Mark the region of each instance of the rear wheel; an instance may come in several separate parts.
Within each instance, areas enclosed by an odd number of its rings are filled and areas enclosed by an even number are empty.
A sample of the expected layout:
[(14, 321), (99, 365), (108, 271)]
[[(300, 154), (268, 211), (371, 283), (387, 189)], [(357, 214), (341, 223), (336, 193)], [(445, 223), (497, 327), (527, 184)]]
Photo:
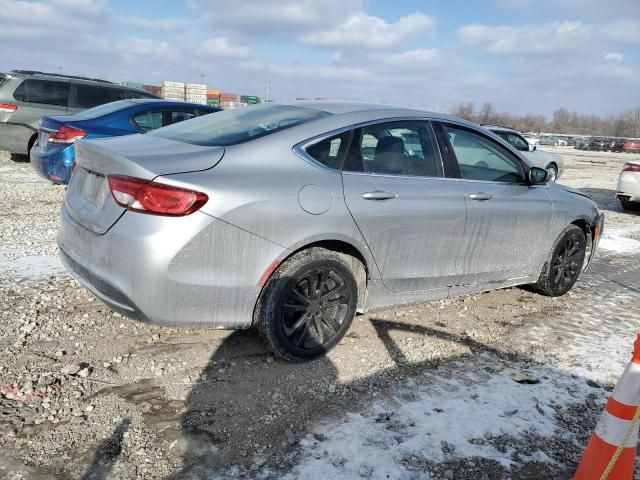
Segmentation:
[(637, 210), (640, 205), (637, 204), (633, 202), (631, 202), (629, 197), (619, 197), (620, 202), (622, 207), (624, 211), (630, 211)]
[(532, 286), (534, 290), (543, 295), (555, 297), (563, 295), (569, 291), (577, 280), (581, 271), (584, 261), (586, 253), (586, 240), (585, 235), (581, 228), (573, 224), (567, 226), (556, 241), (550, 255), (543, 268), (537, 283)]
[(312, 248), (294, 255), (280, 266), (266, 284), (256, 306), (254, 322), (270, 350), (277, 355), (291, 361), (303, 361), (323, 355), (340, 341), (348, 329), (355, 315), (357, 302), (357, 286), (354, 274), (344, 256), (321, 248)]

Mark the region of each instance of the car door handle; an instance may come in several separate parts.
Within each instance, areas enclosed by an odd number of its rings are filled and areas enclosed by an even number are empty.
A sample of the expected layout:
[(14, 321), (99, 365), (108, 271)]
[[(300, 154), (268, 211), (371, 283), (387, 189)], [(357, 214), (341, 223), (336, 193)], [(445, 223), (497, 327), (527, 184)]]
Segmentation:
[(377, 201), (393, 199), (397, 198), (397, 195), (393, 193), (380, 190), (365, 193), (361, 196), (366, 200), (373, 200)]
[(492, 199), (492, 195), (482, 192), (477, 192), (479, 193), (474, 193), (469, 195), (469, 198), (473, 200), (480, 201), (486, 201)]

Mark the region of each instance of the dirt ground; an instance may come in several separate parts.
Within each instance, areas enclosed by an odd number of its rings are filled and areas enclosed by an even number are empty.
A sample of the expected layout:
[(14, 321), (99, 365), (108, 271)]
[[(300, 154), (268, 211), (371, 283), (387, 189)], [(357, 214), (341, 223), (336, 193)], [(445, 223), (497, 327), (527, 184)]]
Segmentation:
[[(605, 212), (607, 235), (594, 263), (570, 293), (556, 300), (515, 288), (439, 301), (357, 317), (345, 339), (326, 358), (303, 364), (291, 364), (272, 358), (254, 333), (155, 327), (129, 320), (110, 310), (65, 273), (55, 255), (58, 209), (65, 190), (38, 177), (27, 163), (15, 163), (0, 152), (0, 478), (85, 478), (89, 479), (230, 478), (474, 478), (570, 478), (609, 392), (621, 372), (640, 324), (640, 214), (623, 212), (614, 196), (618, 173), (630, 155), (549, 148), (563, 155), (567, 169), (560, 181), (588, 192)], [(550, 381), (566, 401), (546, 402), (537, 392), (535, 406), (548, 432), (533, 433), (528, 422), (507, 410), (495, 417), (511, 427), (471, 437), (471, 428), (484, 418), (490, 424), (491, 404), (451, 412), (451, 426), (432, 418), (449, 412), (445, 394), (467, 402), (498, 377), (517, 398), (534, 398), (531, 389)], [(365, 427), (369, 418), (392, 443), (360, 442), (357, 432), (342, 445), (336, 438), (348, 425)], [(393, 419), (407, 405), (422, 405), (426, 398), (439, 398), (442, 404), (423, 414), (421, 426)], [(398, 451), (384, 465), (371, 457)], [(421, 444), (411, 447), (420, 426)], [(459, 433), (470, 433), (458, 444)]]

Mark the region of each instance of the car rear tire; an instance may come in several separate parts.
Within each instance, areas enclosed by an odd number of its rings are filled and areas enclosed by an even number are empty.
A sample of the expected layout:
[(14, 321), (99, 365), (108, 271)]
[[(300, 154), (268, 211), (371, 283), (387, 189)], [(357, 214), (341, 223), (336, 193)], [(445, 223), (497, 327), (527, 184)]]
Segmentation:
[(554, 182), (557, 180), (558, 174), (558, 167), (554, 164), (552, 163), (548, 165), (546, 169), (549, 174), (549, 181)]
[(619, 197), (620, 202), (623, 210), (628, 211), (632, 211), (637, 210), (640, 206), (636, 203), (630, 201), (629, 197)]
[(345, 256), (322, 248), (314, 247), (298, 253), (281, 264), (267, 282), (256, 305), (254, 316), (254, 324), (264, 339), (267, 346), (275, 355), (290, 361), (303, 361), (313, 359), (326, 353), (342, 339), (351, 324), (356, 312), (358, 293), (356, 278)]
[(562, 296), (572, 288), (580, 275), (586, 254), (586, 236), (580, 227), (572, 224), (565, 228), (556, 241), (537, 282), (532, 285), (533, 290), (543, 295), (553, 297)]

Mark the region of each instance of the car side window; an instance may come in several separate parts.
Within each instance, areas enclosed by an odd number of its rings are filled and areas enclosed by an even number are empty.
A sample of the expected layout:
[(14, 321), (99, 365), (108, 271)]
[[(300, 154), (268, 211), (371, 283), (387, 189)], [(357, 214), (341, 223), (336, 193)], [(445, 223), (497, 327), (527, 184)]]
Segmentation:
[(347, 131), (333, 137), (327, 138), (309, 146), (305, 150), (307, 155), (327, 167), (334, 169), (340, 169), (342, 166), (342, 161), (347, 150), (350, 135), (350, 131)]
[(138, 114), (133, 117), (133, 121), (137, 127), (143, 130), (153, 130), (153, 122), (151, 117), (150, 112), (146, 111)]
[(179, 111), (166, 112), (168, 113), (166, 121), (163, 125), (164, 126), (176, 123), (193, 118), (197, 116), (196, 112), (193, 110), (181, 110)]
[(523, 138), (518, 135), (512, 133), (504, 132), (500, 132), (496, 134), (503, 138), (515, 148), (521, 151), (529, 151), (529, 145), (527, 141)]
[(509, 152), (497, 143), (481, 135), (465, 130), (444, 125), (444, 127), (458, 162), (463, 179), (501, 182), (510, 183), (521, 183), (524, 179), (523, 167), (520, 161)]
[(350, 151), (344, 169), (350, 171), (359, 171), (365, 173), (410, 176), (439, 177), (443, 176), (441, 159), (433, 132), (428, 122), (394, 122), (389, 123), (370, 125), (356, 130)]
[(74, 84), (75, 92), (75, 99), (72, 95), (72, 101), (70, 106), (76, 108), (90, 108), (126, 98), (126, 94), (124, 89), (76, 83), (78, 84)]
[(67, 106), (69, 102), (70, 82), (29, 79), (25, 79), (16, 89), (13, 95), (16, 100), (26, 102), (62, 106)]

